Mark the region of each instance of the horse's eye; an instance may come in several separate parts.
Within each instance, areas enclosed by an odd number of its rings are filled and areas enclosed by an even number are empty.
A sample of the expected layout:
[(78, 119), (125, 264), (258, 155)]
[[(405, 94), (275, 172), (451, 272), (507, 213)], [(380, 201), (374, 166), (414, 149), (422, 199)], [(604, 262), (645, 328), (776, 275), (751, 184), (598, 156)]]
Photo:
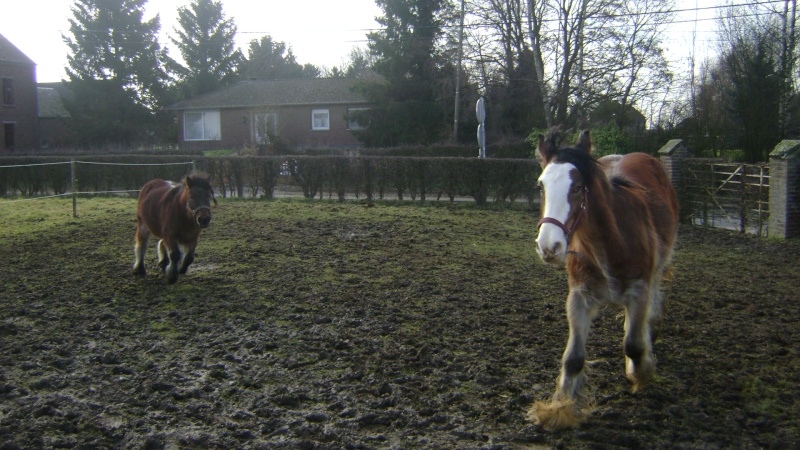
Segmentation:
[(573, 193), (580, 193), (580, 192), (583, 188), (583, 186), (579, 185), (578, 185), (573, 188)]

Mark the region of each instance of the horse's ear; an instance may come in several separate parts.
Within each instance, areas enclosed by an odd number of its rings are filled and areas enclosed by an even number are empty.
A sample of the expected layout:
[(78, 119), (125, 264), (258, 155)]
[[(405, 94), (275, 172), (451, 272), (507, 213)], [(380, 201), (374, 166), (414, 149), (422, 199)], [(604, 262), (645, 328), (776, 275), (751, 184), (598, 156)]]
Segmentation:
[(548, 163), (552, 157), (555, 149), (547, 142), (545, 136), (542, 134), (538, 134), (538, 143), (536, 152), (537, 158), (539, 162), (542, 167)]
[(575, 146), (581, 148), (591, 154), (593, 150), (589, 130), (584, 130), (580, 135), (577, 142)]
[(185, 183), (188, 188), (191, 188), (193, 183), (191, 177), (187, 175), (185, 178)]

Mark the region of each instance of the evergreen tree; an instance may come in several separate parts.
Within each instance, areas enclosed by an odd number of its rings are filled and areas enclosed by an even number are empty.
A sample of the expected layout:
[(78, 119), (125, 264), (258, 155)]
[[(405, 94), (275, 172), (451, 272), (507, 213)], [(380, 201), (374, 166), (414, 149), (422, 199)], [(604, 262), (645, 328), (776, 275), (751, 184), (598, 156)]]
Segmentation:
[(320, 70), (309, 63), (304, 66), (298, 63), (291, 49), (287, 47), (285, 43), (280, 41), (274, 41), (271, 36), (267, 35), (258, 40), (253, 40), (249, 43), (248, 56), (239, 68), (239, 76), (246, 79), (273, 79), (312, 78), (319, 76)]
[(171, 38), (183, 58), (183, 65), (174, 60), (169, 63), (170, 70), (177, 75), (183, 98), (194, 97), (231, 84), (236, 80), (236, 69), (243, 59), (241, 51), (235, 48), (234, 38), (236, 33), (236, 27), (231, 18), (226, 20), (221, 2), (213, 0), (193, 0), (190, 5), (178, 8), (178, 21), (181, 28), (176, 28), (177, 38)]
[(146, 0), (75, 0), (72, 9), (73, 17), (69, 20), (71, 37), (62, 36), (70, 50), (67, 71), (74, 96), (64, 102), (71, 115), (72, 129), (75, 134), (75, 143), (79, 145), (98, 146), (111, 144), (127, 146), (152, 140), (156, 136), (158, 124), (155, 111), (163, 92), (166, 76), (163, 65), (167, 55), (156, 40), (160, 25), (158, 16), (148, 21), (143, 20)]
[(443, 16), (451, 6), (446, 0), (376, 0), (385, 14), (376, 20), (385, 27), (381, 31), (368, 34), (370, 52), (376, 57), (372, 68), (384, 78), (384, 82), (361, 84), (360, 89), (375, 106), (367, 112), (369, 128), (359, 132), (359, 137), (367, 146), (389, 146), (412, 143), (429, 143), (438, 141), (447, 134), (449, 119), (443, 102), (437, 102), (438, 95), (437, 82), (443, 79), (437, 43), (442, 34)]

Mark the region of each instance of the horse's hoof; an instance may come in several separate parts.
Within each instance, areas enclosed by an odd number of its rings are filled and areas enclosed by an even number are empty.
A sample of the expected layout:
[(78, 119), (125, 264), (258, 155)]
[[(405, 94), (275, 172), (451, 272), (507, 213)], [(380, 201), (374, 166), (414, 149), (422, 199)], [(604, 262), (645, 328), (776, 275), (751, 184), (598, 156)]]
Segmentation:
[(568, 428), (575, 428), (584, 420), (584, 416), (580, 412), (574, 399), (564, 401), (554, 401), (550, 403), (536, 402), (529, 413), (529, 417), (533, 422), (548, 431), (553, 431)]
[(132, 274), (135, 276), (144, 277), (146, 276), (146, 271), (143, 267), (139, 266), (141, 267), (135, 268), (132, 270)]

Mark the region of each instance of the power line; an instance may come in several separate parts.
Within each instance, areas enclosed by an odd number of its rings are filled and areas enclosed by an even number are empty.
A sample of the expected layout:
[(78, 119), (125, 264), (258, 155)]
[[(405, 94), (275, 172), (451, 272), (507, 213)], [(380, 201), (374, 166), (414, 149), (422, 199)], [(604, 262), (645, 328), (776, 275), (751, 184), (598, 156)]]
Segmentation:
[[(642, 16), (653, 15), (660, 15), (697, 12), (713, 10), (731, 9), (743, 7), (760, 6), (783, 3), (786, 0), (767, 0), (765, 1), (753, 1), (745, 3), (720, 5), (658, 11), (644, 12), (635, 12), (618, 14), (614, 13), (600, 15), (593, 17), (599, 19), (611, 19)], [(362, 29), (332, 30), (322, 30), (314, 29), (305, 31), (312, 32), (379, 32), (384, 30), (384, 28), (364, 28)], [(463, 24), (467, 28), (474, 28), (489, 27), (493, 24), (489, 22), (473, 22), (468, 24)], [(701, 22), (705, 21), (716, 20), (716, 18), (691, 19), (675, 21), (669, 23), (678, 23)], [(270, 34), (269, 31), (237, 31), (237, 34)], [(766, 15), (771, 13), (753, 13), (751, 14), (741, 14), (733, 17), (753, 17), (761, 15)], [(442, 29), (456, 29), (460, 25), (444, 25)], [(551, 18), (549, 19), (544, 19), (543, 22), (558, 22), (559, 18)]]

